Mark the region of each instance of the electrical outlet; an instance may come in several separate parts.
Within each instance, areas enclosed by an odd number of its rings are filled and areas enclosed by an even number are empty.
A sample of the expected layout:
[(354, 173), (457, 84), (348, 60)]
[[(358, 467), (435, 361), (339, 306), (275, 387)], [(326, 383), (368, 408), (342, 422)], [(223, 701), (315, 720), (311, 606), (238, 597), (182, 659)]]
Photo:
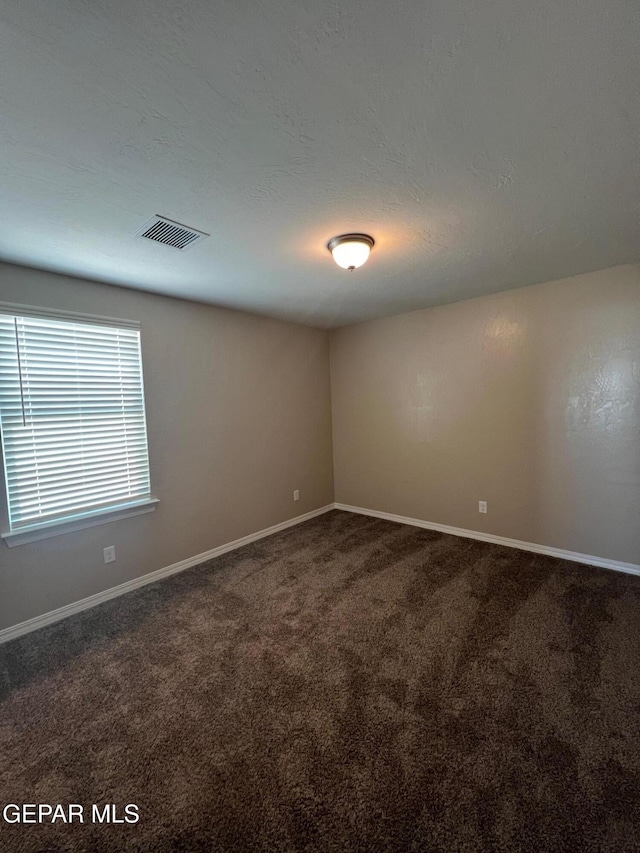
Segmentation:
[(293, 499), (294, 501), (298, 501), (300, 496), (299, 490), (294, 490), (293, 493)]
[(112, 545), (104, 548), (103, 551), (104, 563), (107, 564), (116, 561), (116, 553), (115, 546)]
[(479, 513), (487, 513), (487, 502), (485, 501), (479, 501)]

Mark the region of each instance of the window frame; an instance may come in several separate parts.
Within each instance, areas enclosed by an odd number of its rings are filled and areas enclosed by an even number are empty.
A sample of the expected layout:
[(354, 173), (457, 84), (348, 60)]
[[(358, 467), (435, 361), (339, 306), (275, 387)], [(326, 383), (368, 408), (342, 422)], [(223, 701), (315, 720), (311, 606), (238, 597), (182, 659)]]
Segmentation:
[[(0, 436), (0, 474), (2, 482), (0, 489), (0, 529), (6, 529), (0, 536), (9, 548), (88, 528), (155, 511), (159, 499), (150, 494), (106, 507), (72, 513), (66, 516), (35, 523), (12, 529), (10, 525), (8, 487), (6, 482), (3, 443)], [(137, 330), (140, 334), (140, 360), (141, 388), (149, 470), (149, 483), (151, 484), (151, 466), (143, 365), (141, 326), (139, 322), (117, 318), (73, 312), (0, 301), (0, 313), (4, 314), (102, 326)]]

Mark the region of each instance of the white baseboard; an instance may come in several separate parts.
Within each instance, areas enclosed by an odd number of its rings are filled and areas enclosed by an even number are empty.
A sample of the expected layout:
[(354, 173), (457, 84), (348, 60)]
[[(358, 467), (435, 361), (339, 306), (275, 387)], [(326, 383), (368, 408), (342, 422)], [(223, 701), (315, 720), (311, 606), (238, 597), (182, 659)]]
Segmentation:
[(117, 586), (0, 631), (0, 644), (16, 638), (144, 586), (261, 539), (335, 509), (418, 527), (514, 548), (635, 575), (640, 575), (640, 565), (602, 558), (556, 548), (441, 524), (336, 502), (317, 509), (165, 567), (133, 579)]
[(10, 627), (0, 631), (0, 644), (16, 638), (48, 625), (144, 586), (261, 539), (330, 511), (334, 508), (334, 503), (322, 507), (233, 541), (222, 545), (205, 552), (133, 579), (117, 586)]
[(527, 551), (551, 556), (567, 560), (635, 575), (640, 575), (640, 565), (603, 558), (508, 538), (495, 535), (421, 520), (389, 513), (339, 503), (335, 503), (334, 508), (341, 510), (441, 532), (457, 536), (505, 546)]

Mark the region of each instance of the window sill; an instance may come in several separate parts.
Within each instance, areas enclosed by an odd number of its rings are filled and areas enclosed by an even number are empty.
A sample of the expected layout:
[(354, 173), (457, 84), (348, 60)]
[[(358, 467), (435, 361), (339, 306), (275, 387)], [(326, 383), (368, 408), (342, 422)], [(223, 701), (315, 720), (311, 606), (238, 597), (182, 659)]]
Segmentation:
[(53, 521), (41, 524), (34, 525), (2, 534), (2, 538), (8, 547), (14, 547), (95, 526), (106, 524), (126, 518), (155, 511), (156, 506), (160, 501), (156, 498), (148, 498), (143, 500), (125, 504), (106, 510), (101, 510), (76, 516), (70, 519)]

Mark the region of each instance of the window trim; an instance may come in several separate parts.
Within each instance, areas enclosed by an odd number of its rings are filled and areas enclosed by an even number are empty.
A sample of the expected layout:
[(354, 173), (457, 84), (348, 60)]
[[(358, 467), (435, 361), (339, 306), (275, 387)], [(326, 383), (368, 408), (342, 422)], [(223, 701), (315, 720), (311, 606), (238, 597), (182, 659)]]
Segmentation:
[(107, 509), (102, 509), (80, 514), (76, 516), (29, 526), (15, 531), (2, 533), (1, 537), (9, 548), (46, 539), (91, 527), (109, 523), (133, 516), (154, 512), (160, 500), (152, 496), (139, 501), (131, 502)]
[[(84, 529), (155, 511), (159, 499), (152, 495), (104, 508), (94, 509), (55, 519), (30, 525), (0, 533), (0, 537), (9, 548)], [(102, 326), (111, 326), (138, 330), (142, 327), (139, 321), (55, 309), (0, 301), (0, 313), (21, 315), (62, 321), (77, 322)], [(6, 498), (4, 494), (0, 504), (0, 513), (3, 517), (3, 523), (8, 524), (8, 507)], [(2, 477), (4, 493), (4, 461), (0, 451), (0, 473)], [(145, 412), (145, 424), (148, 442), (148, 429)]]
[(0, 301), (0, 312), (39, 318), (48, 318), (62, 321), (66, 319), (70, 322), (81, 322), (89, 324), (104, 326), (113, 326), (140, 330), (141, 326), (140, 321), (99, 315), (88, 314), (22, 304)]

